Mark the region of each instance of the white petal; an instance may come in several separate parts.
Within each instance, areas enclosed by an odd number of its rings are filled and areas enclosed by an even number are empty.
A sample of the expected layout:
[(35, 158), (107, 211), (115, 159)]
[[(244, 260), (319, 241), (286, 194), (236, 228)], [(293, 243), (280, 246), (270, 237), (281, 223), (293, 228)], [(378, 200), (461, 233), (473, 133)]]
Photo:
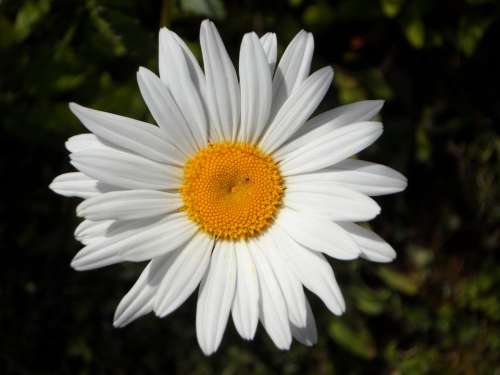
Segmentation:
[(235, 248), (237, 268), (237, 274), (236, 289), (234, 299), (232, 306), (232, 316), (234, 324), (238, 332), (244, 339), (249, 340), (253, 339), (257, 327), (259, 315), (259, 309), (258, 305), (259, 297), (259, 288), (256, 270), (253, 260), (250, 255), (248, 247), (245, 242), (241, 241), (235, 243)]
[(157, 316), (163, 317), (169, 314), (179, 307), (194, 291), (207, 271), (214, 242), (210, 237), (203, 233), (198, 232), (191, 240), (184, 249), (178, 252), (170, 268), (168, 269), (155, 297), (154, 309)]
[(256, 267), (259, 283), (260, 298), (259, 303), (260, 319), (266, 331), (276, 346), (281, 350), (288, 350), (291, 344), (292, 338), (288, 318), (287, 306), (284, 298), (272, 269), (262, 251), (254, 241), (251, 241), (249, 248)]
[(270, 71), (272, 76), (274, 74), (274, 70), (277, 60), (277, 39), (275, 33), (268, 32), (260, 38), (260, 42), (266, 55)]
[(331, 267), (323, 255), (319, 253), (307, 250), (295, 241), (282, 229), (278, 226), (274, 226), (271, 232), (281, 256), (287, 265), (304, 285), (308, 289), (319, 297), (325, 304), (331, 312), (337, 315), (341, 315), (345, 310), (345, 302), (338, 285)]
[(290, 183), (286, 181), (287, 190), (284, 199), (285, 206), (292, 208), (298, 211), (303, 211), (315, 215), (328, 217), (331, 221), (367, 221), (372, 219), (380, 213), (380, 207), (374, 200), (363, 194), (331, 183)]
[(383, 165), (354, 159), (347, 159), (332, 166), (312, 173), (290, 176), (286, 178), (287, 186), (303, 184), (323, 184), (327, 186), (337, 185), (363, 193), (372, 196), (376, 196), (390, 194), (402, 191), (407, 187), (407, 179), (400, 173), (393, 169)]
[(84, 220), (76, 227), (74, 234), (76, 239), (86, 245), (96, 239), (102, 238), (106, 235), (108, 228), (115, 222), (111, 220), (99, 221)]
[[(160, 63), (163, 68), (161, 72), (161, 79), (165, 82), (183, 115), (194, 137), (199, 145), (203, 146), (207, 144), (208, 138), (208, 126), (204, 106), (199, 91), (192, 78), (200, 79), (199, 72), (196, 68), (197, 64), (193, 66), (193, 61), (186, 56), (186, 51), (180, 46), (176, 34), (165, 28), (160, 29), (160, 41), (159, 45), (160, 55)], [(191, 70), (188, 68), (191, 64)]]
[(344, 126), (331, 132), (327, 135), (321, 138), (315, 140), (285, 155), (280, 163), (282, 172), (286, 176), (305, 173), (315, 171), (335, 164), (357, 153), (372, 144), (382, 133), (383, 129), (381, 123), (373, 122), (362, 122)]
[[(130, 221), (134, 227), (127, 230), (123, 230), (118, 233), (108, 233), (106, 237), (89, 243), (76, 255), (71, 264), (73, 268), (80, 270), (96, 268), (121, 261), (142, 261), (151, 259), (174, 250), (182, 246), (193, 236), (197, 229), (195, 225), (185, 217), (183, 213), (172, 214), (161, 220), (156, 219), (146, 220), (136, 220)], [(138, 225), (134, 224), (142, 222), (147, 224)]]
[(390, 262), (396, 258), (396, 253), (394, 249), (378, 235), (372, 231), (362, 227), (353, 223), (339, 223), (339, 225), (351, 235), (354, 240), (359, 246), (361, 250), (361, 257), (376, 262)]
[(172, 193), (150, 190), (128, 190), (101, 194), (85, 200), (77, 208), (77, 215), (92, 220), (106, 220), (110, 219), (123, 220), (137, 219), (155, 216), (171, 212), (183, 206), (181, 196), (177, 193)]
[(310, 119), (306, 124), (310, 129), (319, 127), (328, 123), (332, 128), (337, 128), (352, 123), (372, 120), (381, 110), (384, 104), (384, 100), (366, 100), (340, 106), (324, 112)]
[(317, 343), (317, 330), (315, 321), (313, 313), (307, 298), (305, 298), (306, 308), (306, 325), (303, 327), (296, 327), (291, 321), (291, 329), (293, 337), (298, 341), (303, 344), (307, 346), (311, 346)]
[(100, 182), (95, 179), (91, 178), (80, 172), (71, 172), (69, 173), (61, 174), (54, 179), (49, 186), (49, 188), (58, 194), (69, 197), (89, 198), (99, 194), (121, 189), (101, 182)]
[(219, 346), (226, 327), (234, 295), (236, 283), (236, 258), (233, 243), (222, 241), (216, 243), (212, 256), (209, 270), (202, 282), (198, 297), (196, 316), (196, 330), (198, 342), (204, 354), (209, 355), (215, 352)]
[(124, 260), (137, 262), (147, 260), (174, 250), (182, 246), (196, 233), (197, 229), (196, 225), (188, 218), (184, 212), (171, 214), (156, 225), (146, 229), (137, 232), (118, 241), (113, 241), (112, 243), (100, 244), (102, 246), (106, 246), (115, 249)]
[(127, 189), (150, 189), (154, 190), (173, 189), (178, 188), (181, 182), (182, 170), (176, 167), (166, 165), (126, 152), (117, 150), (110, 147), (104, 148), (92, 148), (83, 150), (70, 154), (71, 164), (76, 168), (85, 174), (98, 180), (106, 184), (112, 185)]
[[(159, 51), (159, 71), (161, 80), (168, 84), (171, 63), (186, 63), (188, 68), (191, 80), (197, 89), (202, 101), (206, 94), (206, 81), (202, 70), (197, 60), (187, 45), (175, 32), (168, 30), (169, 34), (169, 36), (173, 38), (181, 48), (184, 54), (185, 60), (173, 60), (167, 55), (163, 49)], [(162, 33), (162, 30), (167, 30), (166, 27), (159, 32)]]
[(154, 296), (156, 295), (158, 287), (165, 274), (171, 265), (174, 258), (177, 252), (172, 252), (160, 257), (156, 258), (149, 262), (134, 285), (122, 299), (119, 304), (115, 312), (113, 325), (116, 327), (123, 327), (138, 318), (152, 311)]
[(273, 84), (273, 100), (271, 114), (271, 119), (278, 113), (283, 104), (292, 93), (306, 78), (309, 74), (314, 47), (314, 40), (312, 34), (301, 30), (288, 45), (280, 60), (279, 64), (274, 75)]
[(149, 159), (177, 165), (181, 165), (182, 161), (182, 155), (173, 145), (173, 143), (168, 142), (162, 131), (157, 127), (150, 124), (110, 113), (95, 110), (81, 106), (75, 103), (70, 103), (69, 106), (71, 110), (80, 120), (87, 129), (103, 140), (113, 145)]
[(269, 230), (258, 239), (258, 244), (272, 269), (282, 292), (287, 306), (289, 320), (294, 325), (300, 327), (305, 327), (306, 323), (306, 300), (302, 285), (298, 279), (287, 266), (280, 255), (272, 235)]
[(83, 223), (77, 228), (76, 235), (83, 238), (82, 242), (87, 245), (83, 249), (78, 252), (71, 262), (71, 266), (75, 269), (80, 271), (99, 268), (124, 261), (116, 247), (112, 246), (115, 242), (118, 242), (157, 225), (161, 222), (159, 218), (144, 219), (124, 221), (114, 221), (92, 222)]
[(362, 101), (338, 107), (320, 114), (307, 121), (293, 136), (286, 145), (275, 152), (274, 157), (280, 160), (283, 156), (296, 149), (328, 134), (332, 131), (346, 125), (353, 123), (367, 121), (371, 120), (381, 109), (384, 102), (381, 100), (370, 100), (368, 101)]
[(285, 207), (281, 209), (276, 221), (295, 241), (312, 250), (322, 252), (334, 258), (345, 260), (354, 259), (358, 257), (360, 253), (359, 248), (352, 238), (345, 233), (345, 231), (336, 224), (327, 219), (318, 217), (304, 212), (298, 212)]
[(292, 136), (304, 123), (314, 111), (321, 102), (329, 87), (333, 78), (333, 71), (331, 67), (325, 67), (315, 72), (298, 86), (291, 94), (276, 115), (264, 134), (260, 143), (261, 148), (266, 152), (270, 153), (276, 150)]
[(71, 152), (75, 152), (89, 148), (93, 148), (101, 146), (104, 143), (92, 133), (85, 133), (70, 137), (65, 143), (66, 149)]
[(82, 249), (78, 252), (71, 262), (71, 267), (78, 271), (85, 271), (104, 267), (123, 262), (123, 260), (118, 253), (109, 247), (104, 247), (98, 246), (105, 240), (102, 238), (98, 238), (93, 241), (91, 241)]
[(95, 238), (99, 238), (108, 237), (136, 229), (151, 224), (160, 220), (159, 218), (149, 218), (147, 219), (120, 221), (109, 220), (97, 221), (85, 220), (81, 222), (75, 230), (75, 238), (80, 241), (91, 240)]
[(146, 104), (156, 122), (169, 138), (184, 154), (189, 156), (195, 152), (198, 146), (203, 146), (203, 144), (197, 143), (190, 129), (190, 127), (174, 99), (168, 87), (153, 73), (145, 68), (141, 67), (137, 73), (137, 77), (139, 88)]
[(239, 131), (238, 140), (254, 142), (258, 139), (267, 123), (271, 106), (272, 95), (271, 76), (265, 54), (257, 36), (255, 33), (247, 33), (243, 38), (240, 50), (239, 68), (241, 92), (241, 122)]
[(233, 140), (236, 138), (237, 130), (240, 119), (240, 92), (236, 72), (217, 30), (214, 24), (210, 20), (206, 20), (201, 23), (200, 40), (207, 83), (207, 105), (210, 116), (211, 131), (210, 138), (214, 140)]

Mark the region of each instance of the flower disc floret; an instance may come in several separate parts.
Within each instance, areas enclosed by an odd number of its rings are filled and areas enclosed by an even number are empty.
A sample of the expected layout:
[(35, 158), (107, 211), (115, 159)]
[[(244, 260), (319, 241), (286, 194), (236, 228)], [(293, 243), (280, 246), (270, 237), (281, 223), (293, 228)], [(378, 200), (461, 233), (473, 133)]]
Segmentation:
[(214, 237), (229, 240), (246, 239), (257, 235), (263, 231), (272, 223), (276, 213), (281, 204), (283, 195), (283, 180), (277, 165), (271, 157), (250, 144), (225, 142), (210, 145), (200, 151), (186, 163), (184, 170), (184, 177), (181, 191), (184, 203), (184, 208), (190, 218), (204, 231)]

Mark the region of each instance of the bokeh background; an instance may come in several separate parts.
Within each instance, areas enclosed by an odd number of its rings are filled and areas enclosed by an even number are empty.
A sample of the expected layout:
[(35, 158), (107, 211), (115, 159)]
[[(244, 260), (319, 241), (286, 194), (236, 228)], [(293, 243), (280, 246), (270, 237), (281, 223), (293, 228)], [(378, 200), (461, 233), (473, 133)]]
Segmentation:
[[(207, 0), (133, 1), (119, 0), (0, 0), (0, 50), (1, 200), (0, 345), (0, 374), (248, 374), (430, 374), (500, 374), (500, 145), (499, 2), (492, 0), (339, 0), (237, 1)], [(316, 297), (311, 297), (319, 332), (319, 343), (311, 349), (295, 343), (289, 352), (277, 351), (261, 327), (254, 342), (241, 341), (230, 322), (220, 350), (210, 358), (203, 357), (195, 338), (195, 297), (164, 321), (149, 315), (123, 329), (114, 329), (111, 324), (115, 306), (140, 272), (141, 264), (127, 264), (79, 274), (68, 266), (80, 246), (71, 236), (78, 222), (74, 214), (77, 201), (56, 196), (47, 187), (54, 176), (70, 170), (64, 144), (65, 138), (85, 131), (68, 109), (68, 101), (145, 120), (151, 120), (137, 89), (135, 74), (141, 64), (157, 72), (157, 31), (165, 24), (183, 36), (199, 57), (198, 34), (200, 21), (207, 17), (215, 20), (232, 56), (236, 59), (242, 34), (250, 30), (278, 32), (280, 52), (301, 27), (313, 32), (316, 44), (314, 66), (334, 65), (335, 81), (322, 108), (376, 97), (387, 100), (381, 116), (386, 128), (383, 138), (363, 153), (364, 158), (390, 165), (406, 174), (410, 185), (404, 194), (379, 198), (384, 213), (370, 224), (399, 251), (396, 262), (386, 265), (364, 261), (332, 262), (349, 307), (344, 317), (333, 317)]]

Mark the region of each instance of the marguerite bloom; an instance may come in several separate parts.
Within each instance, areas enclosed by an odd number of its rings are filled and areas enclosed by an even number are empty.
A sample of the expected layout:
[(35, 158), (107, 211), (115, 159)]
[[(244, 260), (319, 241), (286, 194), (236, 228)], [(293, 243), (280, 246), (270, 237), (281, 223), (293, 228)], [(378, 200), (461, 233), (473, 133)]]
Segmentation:
[(395, 251), (376, 234), (354, 223), (372, 220), (381, 210), (371, 197), (403, 191), (407, 180), (399, 173), (385, 166), (350, 158), (376, 140), (382, 134), (382, 124), (371, 120), (382, 108), (382, 101), (364, 101), (336, 108), (311, 118), (331, 84), (334, 72), (329, 66), (310, 74), (314, 42), (311, 33), (301, 31), (291, 41), (277, 65), (277, 39), (270, 32), (259, 38), (254, 32), (243, 36), (239, 58), (239, 78), (213, 22), (203, 21), (200, 36), (204, 70), (184, 43), (174, 32), (164, 28), (160, 31), (159, 76), (142, 67), (136, 75), (142, 96), (158, 126), (73, 104), (69, 107), (91, 133), (71, 137), (66, 144), (73, 165), (78, 171), (57, 176), (50, 186), (58, 194), (86, 199), (77, 207), (77, 214), (85, 219), (75, 230), (75, 237), (86, 246), (73, 258), (72, 265), (76, 270), (89, 270), (121, 262), (149, 262), (136, 282), (117, 307), (113, 325), (121, 327), (151, 311), (161, 318), (173, 312), (198, 288), (196, 329), (199, 346), (207, 356), (218, 349), (230, 315), (239, 334), (246, 340), (253, 339), (259, 320), (278, 349), (289, 349), (293, 337), (307, 346), (315, 343), (317, 335), (314, 317), (304, 292), (304, 286), (319, 297), (333, 314), (340, 315), (345, 311), (345, 303), (332, 269), (323, 254), (343, 261), (360, 257), (377, 262), (388, 262), (395, 258)]

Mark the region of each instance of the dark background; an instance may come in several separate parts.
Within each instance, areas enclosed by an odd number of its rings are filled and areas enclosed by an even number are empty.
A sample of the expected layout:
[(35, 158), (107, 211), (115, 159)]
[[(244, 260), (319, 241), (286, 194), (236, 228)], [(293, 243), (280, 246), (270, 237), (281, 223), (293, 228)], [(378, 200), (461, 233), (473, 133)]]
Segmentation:
[[(359, 374), (500, 374), (500, 213), (499, 60), (500, 23), (498, 2), (485, 0), (374, 0), (312, 1), (308, 0), (224, 2), (220, 0), (135, 1), (113, 0), (0, 0), (0, 135), (2, 199), (0, 209), (0, 374), (206, 374), (210, 373)], [(68, 137), (84, 130), (67, 108), (68, 101), (141, 119), (150, 119), (136, 86), (135, 72), (141, 65), (157, 71), (157, 33), (160, 25), (167, 25), (186, 39), (199, 57), (198, 34), (201, 19), (214, 18), (232, 56), (237, 58), (241, 34), (250, 30), (278, 33), (280, 53), (300, 27), (313, 32), (316, 40), (314, 68), (329, 64), (335, 66), (335, 80), (323, 108), (363, 99), (386, 99), (381, 116), (386, 128), (383, 138), (362, 155), (366, 159), (385, 163), (403, 172), (410, 181), (405, 193), (378, 199), (384, 211), (371, 225), (398, 250), (398, 259), (389, 266), (362, 261), (332, 261), (349, 308), (342, 318), (332, 316), (315, 296), (311, 299), (318, 323), (319, 343), (311, 349), (295, 343), (289, 352), (278, 352), (260, 326), (255, 342), (241, 341), (230, 322), (219, 352), (206, 359), (195, 341), (195, 298), (163, 321), (149, 315), (123, 329), (112, 328), (113, 309), (139, 273), (141, 265), (127, 264), (81, 273), (71, 270), (69, 262), (80, 246), (71, 236), (78, 222), (73, 213), (78, 200), (60, 198), (46, 188), (54, 176), (71, 170), (63, 144)]]

